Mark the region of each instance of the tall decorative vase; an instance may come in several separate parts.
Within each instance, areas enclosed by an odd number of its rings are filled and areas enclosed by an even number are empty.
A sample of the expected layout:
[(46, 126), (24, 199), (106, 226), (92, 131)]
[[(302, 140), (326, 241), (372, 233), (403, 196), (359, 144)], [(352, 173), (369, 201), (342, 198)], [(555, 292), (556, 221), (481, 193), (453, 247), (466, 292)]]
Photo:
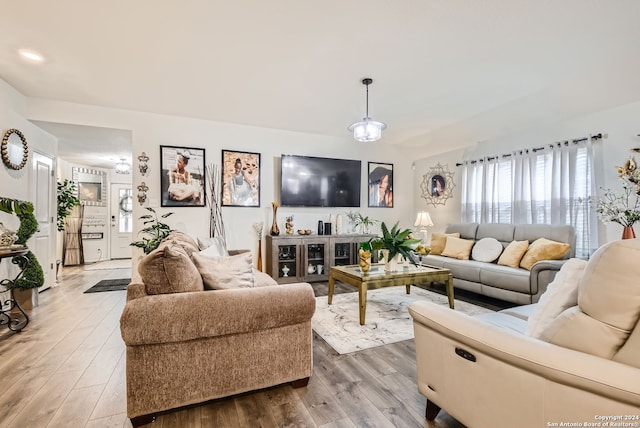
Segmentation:
[(257, 262), (257, 267), (258, 271), (262, 271), (262, 265), (261, 246), (261, 241), (259, 238), (258, 243)]
[(635, 239), (636, 237), (635, 232), (633, 228), (633, 226), (625, 226), (623, 230), (622, 239)]
[(278, 236), (280, 232), (277, 223), (277, 213), (278, 203), (274, 202), (272, 202), (273, 212), (273, 222), (270, 231), (270, 235), (273, 236)]

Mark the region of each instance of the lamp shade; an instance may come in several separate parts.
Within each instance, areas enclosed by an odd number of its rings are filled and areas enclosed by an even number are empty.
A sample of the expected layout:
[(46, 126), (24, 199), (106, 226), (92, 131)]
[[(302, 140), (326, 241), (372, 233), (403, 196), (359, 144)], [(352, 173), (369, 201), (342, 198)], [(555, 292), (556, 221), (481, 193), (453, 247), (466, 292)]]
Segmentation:
[(386, 129), (386, 124), (371, 119), (371, 118), (367, 117), (361, 121), (350, 125), (348, 129), (353, 132), (355, 140), (362, 142), (371, 142), (379, 140), (381, 138), (382, 130)]
[(422, 229), (426, 228), (428, 226), (433, 226), (433, 223), (430, 216), (428, 212), (424, 211), (417, 213), (417, 217), (414, 226), (419, 227)]

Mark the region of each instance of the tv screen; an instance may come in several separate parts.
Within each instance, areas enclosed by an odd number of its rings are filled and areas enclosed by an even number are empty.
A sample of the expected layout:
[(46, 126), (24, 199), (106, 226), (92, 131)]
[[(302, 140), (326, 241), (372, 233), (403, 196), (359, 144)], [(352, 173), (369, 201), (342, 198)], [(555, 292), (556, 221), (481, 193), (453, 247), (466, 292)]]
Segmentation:
[(332, 207), (360, 207), (361, 161), (289, 155), (281, 155), (281, 206)]

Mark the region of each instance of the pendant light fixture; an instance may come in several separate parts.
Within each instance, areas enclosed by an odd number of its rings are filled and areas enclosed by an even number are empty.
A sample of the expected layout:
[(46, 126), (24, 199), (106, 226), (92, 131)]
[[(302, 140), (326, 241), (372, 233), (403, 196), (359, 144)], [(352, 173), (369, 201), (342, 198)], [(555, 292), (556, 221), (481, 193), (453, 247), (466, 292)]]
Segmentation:
[(120, 162), (115, 164), (115, 172), (118, 174), (130, 174), (131, 170), (131, 165), (125, 161), (127, 160), (123, 158), (122, 158)]
[(348, 130), (353, 132), (355, 140), (362, 142), (372, 142), (380, 139), (382, 130), (386, 129), (387, 125), (381, 122), (375, 121), (369, 117), (368, 108), (368, 96), (369, 92), (368, 87), (374, 81), (370, 78), (364, 78), (362, 82), (366, 87), (366, 115), (362, 121), (354, 123), (348, 127)]

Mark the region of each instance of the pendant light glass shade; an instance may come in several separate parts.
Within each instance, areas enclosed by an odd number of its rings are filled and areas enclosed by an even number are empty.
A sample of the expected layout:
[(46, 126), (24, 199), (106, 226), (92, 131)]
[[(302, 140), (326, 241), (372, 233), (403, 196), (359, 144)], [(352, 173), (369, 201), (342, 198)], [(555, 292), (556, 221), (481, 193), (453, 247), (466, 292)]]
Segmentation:
[(130, 174), (131, 168), (131, 166), (128, 162), (127, 164), (124, 158), (121, 161), (115, 165), (115, 172), (118, 174)]
[(359, 122), (354, 123), (348, 127), (349, 131), (353, 132), (355, 140), (362, 142), (371, 142), (379, 140), (382, 134), (382, 130), (386, 129), (387, 125), (381, 122), (376, 121), (369, 117), (368, 110), (368, 86), (374, 81), (370, 78), (366, 78), (361, 81), (366, 87), (366, 116)]

